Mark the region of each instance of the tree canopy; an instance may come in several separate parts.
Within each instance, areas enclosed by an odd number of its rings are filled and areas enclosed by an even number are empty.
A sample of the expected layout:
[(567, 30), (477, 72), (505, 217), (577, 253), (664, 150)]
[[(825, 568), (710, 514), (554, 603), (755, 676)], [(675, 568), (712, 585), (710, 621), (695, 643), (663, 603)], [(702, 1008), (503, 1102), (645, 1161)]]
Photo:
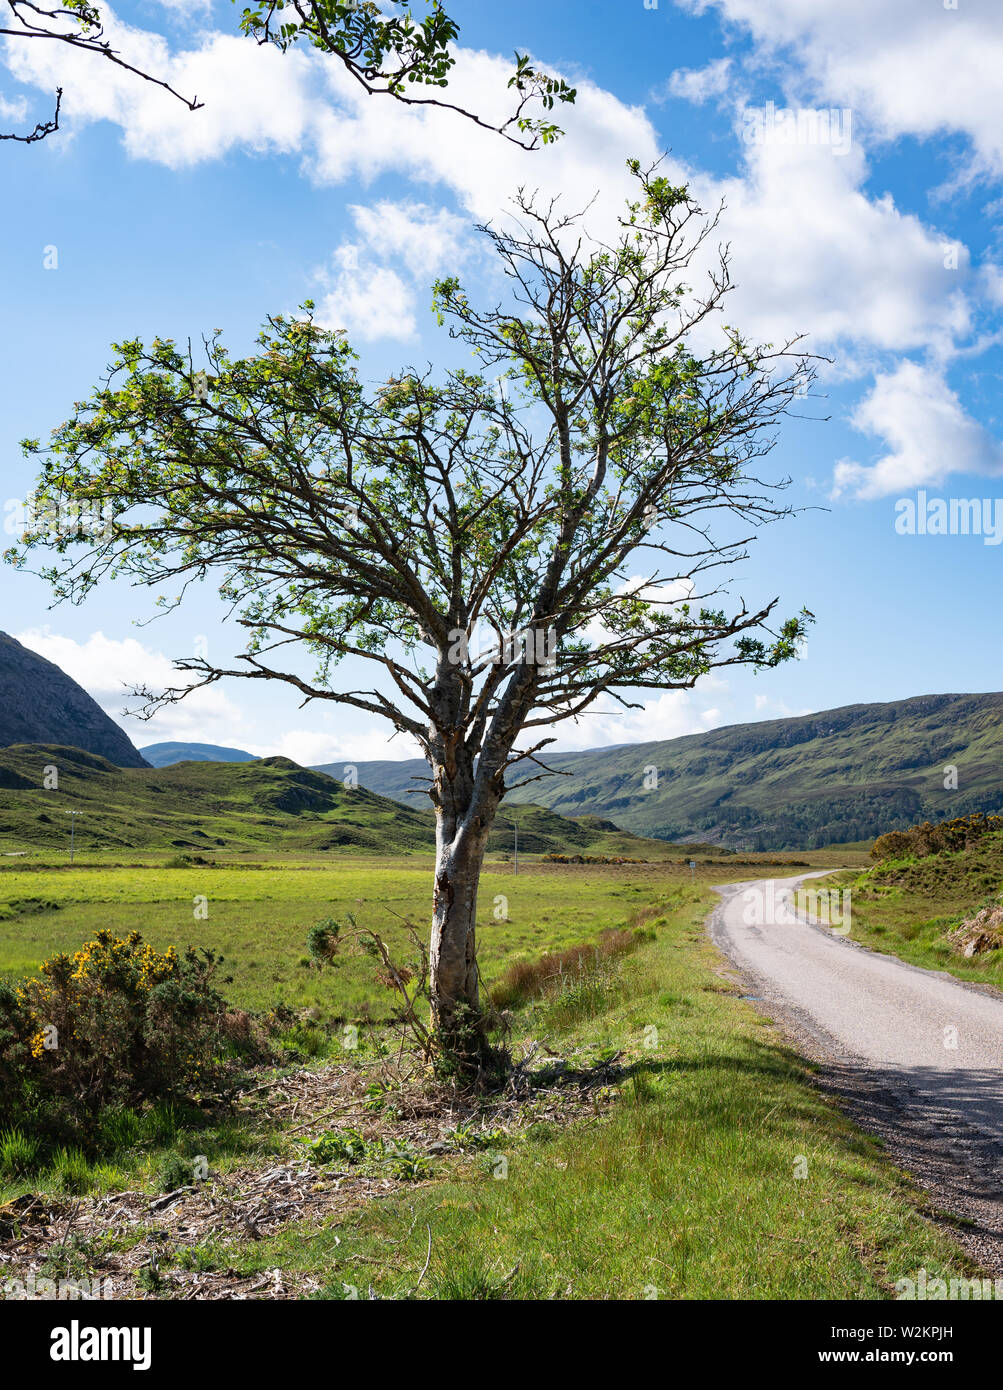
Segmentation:
[[(512, 287), (505, 303), (479, 310), (452, 276), (435, 285), (435, 311), (475, 358), (475, 369), (406, 368), (383, 383), (366, 383), (345, 333), (318, 323), (313, 306), (270, 317), (252, 353), (234, 356), (215, 332), (194, 349), (170, 340), (120, 342), (107, 377), (46, 445), (24, 441), (41, 465), (37, 502), (50, 516), (72, 502), (77, 520), (67, 529), (39, 520), (9, 556), (20, 565), (36, 547), (56, 551), (44, 573), (58, 598), (80, 601), (104, 578), (120, 577), (156, 592), (163, 608), (183, 602), (188, 587), (213, 577), (249, 641), (234, 665), (194, 655), (176, 663), (186, 679), (171, 691), (142, 691), (146, 714), (230, 675), (287, 682), (306, 700), (329, 700), (382, 716), (425, 752), (439, 838), (432, 958), (441, 1007), (477, 1004), (473, 935), (477, 879), (487, 834), (513, 768), (545, 776), (542, 754), (560, 721), (582, 718), (603, 697), (637, 708), (645, 691), (688, 688), (714, 667), (774, 667), (796, 655), (811, 616), (803, 610), (774, 621), (775, 598), (751, 605), (728, 598), (729, 576), (760, 526), (789, 515), (780, 481), (762, 479), (756, 463), (773, 448), (777, 424), (814, 378), (813, 363), (796, 345), (756, 346), (719, 324), (716, 345), (697, 350), (730, 286), (727, 253), (715, 253), (705, 291), (695, 294), (683, 277), (714, 229), (684, 188), (633, 165), (640, 187), (611, 245), (588, 238), (582, 215), (521, 195), (513, 222), (483, 228)], [(372, 685), (351, 686), (338, 667), (375, 671)]]

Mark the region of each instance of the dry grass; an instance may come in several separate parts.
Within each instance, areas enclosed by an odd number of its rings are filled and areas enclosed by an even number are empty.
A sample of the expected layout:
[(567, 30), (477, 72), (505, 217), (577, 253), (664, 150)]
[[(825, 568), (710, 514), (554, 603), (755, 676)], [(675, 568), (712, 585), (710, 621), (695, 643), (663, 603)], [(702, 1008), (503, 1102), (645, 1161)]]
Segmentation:
[(578, 944), (560, 951), (546, 953), (532, 960), (517, 961), (511, 964), (491, 988), (491, 1001), (497, 1009), (514, 1008), (534, 1000), (558, 993), (568, 981), (615, 959), (621, 958), (637, 948), (645, 937), (628, 930), (611, 928), (603, 931), (595, 942)]

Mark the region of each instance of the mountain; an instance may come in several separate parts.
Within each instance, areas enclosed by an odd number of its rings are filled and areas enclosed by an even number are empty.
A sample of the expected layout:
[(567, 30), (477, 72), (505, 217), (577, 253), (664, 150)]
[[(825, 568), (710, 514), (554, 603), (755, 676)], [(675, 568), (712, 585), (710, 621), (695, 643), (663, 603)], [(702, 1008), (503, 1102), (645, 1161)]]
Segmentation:
[[(0, 852), (10, 854), (29, 848), (64, 848), (68, 841), (68, 810), (82, 812), (75, 823), (75, 842), (80, 849), (136, 849), (297, 851), (337, 851), (399, 855), (433, 851), (434, 823), (431, 808), (409, 808), (362, 788), (346, 789), (341, 781), (277, 756), (243, 763), (191, 761), (164, 768), (121, 769), (103, 758), (75, 748), (21, 745), (0, 751)], [(646, 859), (669, 857), (673, 851), (664, 844), (641, 839), (592, 817), (572, 822), (536, 805), (514, 807), (488, 841), (491, 852), (509, 852), (514, 838), (513, 819), (518, 823), (520, 853), (585, 853)], [(58, 767), (58, 790), (44, 790), (42, 769), (49, 764)]]
[(99, 756), (120, 767), (142, 768), (148, 765), (123, 731), (82, 688), (57, 666), (22, 645), (7, 634), (0, 633), (0, 748), (20, 744), (52, 744), (76, 747)]
[(256, 760), (256, 756), (239, 749), (202, 743), (161, 742), (143, 747), (139, 750), (149, 765), (158, 768), (166, 767), (185, 761), (218, 762), (231, 762), (242, 763)]
[[(407, 852), (431, 847), (434, 839), (430, 818), (363, 789), (346, 790), (340, 782), (279, 757), (243, 763), (187, 762), (164, 768), (122, 769), (104, 759), (70, 747), (20, 746), (0, 751), (0, 847), (8, 853), (31, 847), (61, 847), (67, 842), (68, 810), (82, 811), (74, 830), (79, 849), (276, 850), (314, 851), (343, 849), (367, 852)], [(41, 768), (53, 763), (59, 770), (58, 792), (42, 789)]]
[[(504, 806), (532, 800), (564, 816), (598, 815), (638, 834), (674, 841), (695, 840), (754, 850), (809, 848), (865, 839), (927, 819), (939, 820), (976, 810), (1003, 811), (1003, 693), (926, 695), (889, 703), (852, 705), (805, 716), (731, 726), (669, 740), (549, 755), (548, 765), (569, 775), (546, 778), (520, 791), (517, 779)], [(429, 772), (423, 761), (358, 763), (360, 783), (406, 804), (422, 804), (427, 798), (406, 795)], [(644, 788), (645, 769), (658, 769), (658, 787)], [(944, 789), (951, 765), (957, 768), (957, 790)]]

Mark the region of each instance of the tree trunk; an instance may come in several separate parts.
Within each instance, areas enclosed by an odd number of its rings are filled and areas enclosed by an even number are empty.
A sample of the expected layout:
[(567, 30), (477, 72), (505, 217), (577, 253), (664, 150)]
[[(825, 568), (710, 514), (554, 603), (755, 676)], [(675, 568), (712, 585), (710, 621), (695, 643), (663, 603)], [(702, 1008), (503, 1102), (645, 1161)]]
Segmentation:
[(433, 1025), (444, 1047), (462, 1058), (482, 1054), (484, 1045), (476, 952), (476, 912), (479, 880), (489, 827), (464, 823), (450, 836), (448, 818), (438, 818), (437, 841), (430, 954), (430, 987)]

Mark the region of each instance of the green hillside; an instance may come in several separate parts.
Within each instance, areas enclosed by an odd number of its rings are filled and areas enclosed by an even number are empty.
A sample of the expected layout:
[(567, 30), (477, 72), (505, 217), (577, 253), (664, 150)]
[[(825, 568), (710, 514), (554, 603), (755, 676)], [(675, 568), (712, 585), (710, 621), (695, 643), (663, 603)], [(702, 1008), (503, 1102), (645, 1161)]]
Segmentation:
[[(0, 853), (10, 856), (31, 848), (65, 849), (69, 844), (70, 811), (76, 811), (75, 842), (81, 851), (122, 849), (196, 851), (339, 851), (402, 854), (430, 851), (434, 845), (434, 824), (431, 808), (406, 807), (364, 788), (346, 789), (341, 781), (276, 756), (247, 763), (187, 762), (163, 768), (124, 769), (77, 749), (45, 745), (21, 745), (0, 750)], [(645, 841), (593, 817), (571, 822), (540, 806), (523, 805), (502, 817), (488, 845), (491, 852), (511, 852), (518, 821), (520, 854), (562, 853), (651, 858), (672, 852), (662, 843)], [(57, 787), (45, 789), (46, 767), (57, 769)]]
[[(807, 848), (858, 841), (926, 819), (938, 820), (978, 810), (995, 812), (1003, 808), (1003, 693), (931, 695), (882, 704), (854, 705), (810, 715), (734, 726), (665, 741), (550, 755), (549, 765), (568, 774), (535, 782), (521, 792), (516, 784), (506, 804), (531, 799), (565, 816), (600, 815), (637, 834), (672, 840), (696, 840), (752, 850)], [(427, 770), (420, 761), (359, 763), (359, 780), (370, 789), (410, 804), (407, 792)], [(945, 766), (958, 766), (958, 790), (944, 790)], [(644, 790), (645, 768), (658, 768), (658, 788)]]
[[(305, 850), (410, 851), (428, 848), (433, 840), (428, 817), (360, 788), (348, 790), (338, 781), (279, 757), (243, 763), (188, 762), (160, 769), (120, 769), (97, 756), (66, 747), (23, 745), (0, 750), (0, 844), (7, 854), (26, 847), (66, 847), (69, 835), (69, 810), (81, 811), (75, 826), (76, 844), (83, 849)], [(58, 768), (58, 790), (46, 790), (42, 784), (45, 765)]]
[(149, 765), (159, 768), (173, 765), (183, 761), (220, 762), (245, 762), (254, 761), (256, 755), (231, 747), (202, 743), (163, 742), (145, 746), (139, 750)]

